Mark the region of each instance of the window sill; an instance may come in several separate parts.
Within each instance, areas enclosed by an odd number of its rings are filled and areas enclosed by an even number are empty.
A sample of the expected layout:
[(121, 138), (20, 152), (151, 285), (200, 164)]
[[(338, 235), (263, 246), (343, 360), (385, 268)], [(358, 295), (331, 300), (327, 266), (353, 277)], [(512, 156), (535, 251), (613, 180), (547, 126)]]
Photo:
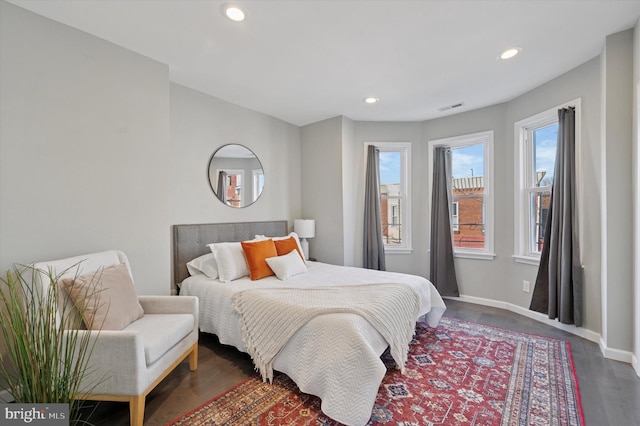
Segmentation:
[(412, 248), (391, 248), (385, 247), (384, 252), (385, 250), (385, 254), (412, 254), (413, 250)]
[(521, 263), (535, 266), (539, 266), (540, 260), (540, 258), (538, 257), (519, 255), (513, 255), (512, 257), (517, 263)]
[(454, 252), (454, 257), (457, 258), (463, 258), (481, 260), (492, 260), (496, 257), (496, 253), (478, 252), (477, 253), (471, 252)]

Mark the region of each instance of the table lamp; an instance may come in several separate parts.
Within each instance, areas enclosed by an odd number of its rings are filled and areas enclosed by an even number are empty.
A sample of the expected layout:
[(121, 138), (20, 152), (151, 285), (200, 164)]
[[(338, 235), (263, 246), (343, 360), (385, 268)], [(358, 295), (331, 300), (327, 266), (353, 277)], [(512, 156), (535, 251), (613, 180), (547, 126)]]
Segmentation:
[(294, 231), (299, 237), (305, 260), (309, 260), (309, 247), (308, 243), (307, 238), (311, 238), (315, 237), (315, 220), (311, 219), (294, 219)]

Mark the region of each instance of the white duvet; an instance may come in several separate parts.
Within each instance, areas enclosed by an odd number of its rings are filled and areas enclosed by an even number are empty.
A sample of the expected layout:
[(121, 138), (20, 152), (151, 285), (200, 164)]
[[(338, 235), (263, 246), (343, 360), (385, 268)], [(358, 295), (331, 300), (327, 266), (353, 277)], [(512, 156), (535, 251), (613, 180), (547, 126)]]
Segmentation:
[[(347, 425), (365, 425), (369, 420), (379, 386), (386, 372), (386, 368), (379, 357), (389, 345), (369, 322), (356, 314), (336, 313), (317, 316), (296, 332), (275, 359), (273, 368), (286, 374), (297, 384), (301, 391), (318, 396), (322, 400), (321, 409), (328, 416)], [(252, 288), (283, 287), (296, 288), (377, 283), (403, 283), (413, 287), (419, 298), (419, 320), (435, 328), (447, 307), (434, 286), (425, 278), (413, 275), (331, 265), (317, 262), (307, 262), (309, 272), (281, 281), (274, 276), (252, 282), (248, 277), (226, 283), (212, 280), (203, 275), (189, 277), (182, 283), (180, 294), (199, 296), (200, 331), (216, 334), (221, 343), (231, 345), (246, 353), (238, 315), (230, 301), (236, 292)]]

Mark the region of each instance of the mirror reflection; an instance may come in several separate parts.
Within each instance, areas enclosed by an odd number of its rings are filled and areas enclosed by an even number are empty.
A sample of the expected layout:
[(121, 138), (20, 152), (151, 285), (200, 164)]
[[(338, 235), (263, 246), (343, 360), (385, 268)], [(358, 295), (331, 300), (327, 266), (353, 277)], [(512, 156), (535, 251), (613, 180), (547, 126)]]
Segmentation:
[(249, 206), (258, 199), (262, 192), (264, 185), (264, 174), (262, 166), (256, 155), (250, 149), (238, 144), (227, 144), (215, 151), (209, 162), (208, 175), (209, 184), (217, 198), (226, 205), (237, 208)]

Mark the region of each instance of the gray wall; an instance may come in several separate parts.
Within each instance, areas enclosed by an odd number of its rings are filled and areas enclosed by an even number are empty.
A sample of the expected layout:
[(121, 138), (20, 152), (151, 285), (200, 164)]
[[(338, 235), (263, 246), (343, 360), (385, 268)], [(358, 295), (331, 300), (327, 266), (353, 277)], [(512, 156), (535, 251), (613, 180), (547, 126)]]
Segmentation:
[[(300, 165), (300, 128), (261, 113), (249, 110), (176, 84), (170, 84), (171, 159), (171, 222), (175, 224), (182, 223), (204, 223), (261, 220), (288, 220), (292, 226), (292, 220), (300, 215), (301, 170)], [(264, 169), (265, 183), (263, 192), (258, 200), (250, 206), (238, 210), (224, 205), (213, 195), (207, 179), (208, 163), (213, 152), (221, 146), (230, 143), (241, 144), (253, 151), (259, 159)]]
[[(583, 222), (584, 233), (581, 242), (585, 279), (585, 304), (584, 327), (599, 333), (601, 329), (600, 284), (600, 275), (601, 243), (600, 239), (601, 221), (600, 215), (601, 195), (599, 190), (601, 179), (600, 152), (601, 148), (600, 129), (600, 60), (596, 58), (537, 88), (510, 102), (507, 123), (509, 141), (505, 147), (508, 151), (507, 157), (513, 159), (515, 146), (513, 125), (517, 121), (549, 109), (577, 98), (581, 98), (581, 143), (582, 181), (584, 192), (582, 200)], [(522, 278), (534, 282), (538, 267), (519, 264), (513, 264), (510, 270), (509, 280), (511, 284), (509, 291), (511, 296), (509, 300), (518, 305), (528, 307), (531, 295), (522, 292), (521, 287)], [(512, 160), (508, 164), (509, 193), (514, 194), (513, 182), (515, 177)], [(513, 211), (514, 206), (512, 196), (506, 208)]]
[[(506, 133), (505, 123), (507, 107), (504, 103), (494, 106), (425, 122), (423, 128), (425, 145), (427, 141), (492, 130), (494, 131), (494, 206), (495, 215), (494, 252), (496, 256), (492, 261), (460, 258), (455, 259), (457, 277), (461, 294), (468, 296), (507, 301), (512, 290), (512, 277), (507, 277), (513, 252), (513, 207), (505, 207), (512, 205), (513, 191), (511, 187), (513, 179), (509, 177), (508, 169), (513, 167), (513, 156), (508, 156), (507, 147), (511, 136)], [(432, 161), (432, 153), (425, 149), (426, 154), (425, 167)], [(428, 206), (430, 210), (432, 201), (428, 200)], [(429, 186), (433, 177), (428, 176)]]
[(102, 40), (5, 3), (0, 2), (0, 61), (2, 65), (0, 102), (2, 118), (0, 144), (0, 270), (7, 270), (14, 262), (23, 263), (61, 258), (115, 248), (124, 250), (129, 257), (140, 293), (168, 293), (170, 272), (170, 199), (169, 184), (171, 163), (170, 156), (168, 67)]
[(356, 241), (357, 229), (358, 217), (363, 215), (358, 215), (359, 210), (359, 205), (364, 205), (358, 203), (358, 194), (361, 189), (357, 184), (358, 180), (359, 172), (357, 165), (362, 158), (361, 152), (354, 142), (354, 122), (346, 117), (342, 117), (342, 142), (343, 140), (342, 152), (343, 160), (342, 165), (343, 187), (343, 208), (344, 214), (343, 218), (344, 240), (344, 265), (351, 266), (355, 266), (356, 262)]
[[(602, 235), (608, 235), (611, 226), (627, 230), (626, 247), (616, 249), (616, 273), (622, 282), (617, 282), (607, 290), (616, 302), (615, 317), (609, 318), (615, 325), (609, 346), (627, 354), (632, 350), (632, 305), (630, 241), (632, 198), (628, 176), (630, 169), (630, 139), (626, 136), (611, 147), (601, 134), (601, 58), (598, 57), (504, 104), (417, 123), (389, 122), (354, 122), (351, 136), (351, 122), (332, 120), (308, 126), (302, 132), (302, 162), (318, 169), (345, 168), (344, 160), (356, 171), (349, 176), (353, 182), (347, 191), (356, 195), (357, 202), (344, 212), (354, 218), (355, 231), (346, 226), (341, 234), (331, 236), (336, 241), (355, 237), (353, 258), (357, 266), (362, 264), (362, 206), (364, 179), (364, 142), (412, 142), (412, 206), (413, 254), (387, 254), (387, 269), (428, 276), (428, 215), (430, 204), (428, 189), (431, 179), (427, 172), (430, 156), (426, 143), (431, 140), (490, 130), (494, 130), (495, 232), (495, 259), (491, 261), (457, 258), (456, 263), (461, 293), (476, 298), (506, 303), (527, 309), (532, 295), (522, 290), (522, 280), (535, 281), (538, 267), (514, 262), (515, 156), (514, 124), (518, 121), (580, 97), (582, 106), (580, 159), (583, 170), (582, 180), (584, 191), (582, 198), (583, 217), (582, 254), (585, 271), (585, 329), (598, 334), (602, 332)], [(623, 172), (615, 185), (623, 190), (615, 196), (617, 209), (609, 213), (611, 221), (602, 225), (601, 208), (604, 198), (617, 190), (603, 184), (602, 152), (605, 148), (614, 159), (625, 158), (628, 164), (619, 170)], [(337, 214), (338, 205), (332, 205), (331, 210), (317, 198), (312, 208), (303, 194), (303, 209), (321, 217)], [(320, 155), (320, 143), (333, 152), (336, 146), (348, 146), (350, 155)], [(617, 92), (609, 92), (608, 102), (618, 102), (618, 108), (630, 108), (631, 102)], [(605, 68), (610, 73), (617, 69), (629, 72), (628, 64), (615, 60)], [(306, 182), (323, 176), (320, 172), (309, 174), (304, 166), (304, 188), (320, 182)], [(339, 190), (340, 179), (336, 177), (330, 192)], [(346, 253), (342, 257), (335, 255), (338, 264), (348, 257)], [(314, 147), (313, 153), (304, 148), (308, 143)], [(619, 209), (626, 210), (622, 215), (615, 213)]]
[(325, 263), (345, 264), (344, 250), (345, 244), (343, 196), (343, 117), (336, 117), (302, 127), (301, 137), (302, 197), (302, 217), (316, 220), (316, 237), (309, 240), (309, 256)]
[(411, 212), (413, 235), (412, 247), (414, 251), (410, 254), (386, 254), (386, 270), (410, 273), (427, 276), (429, 271), (428, 261), (425, 265), (424, 259), (429, 259), (423, 236), (428, 232), (428, 223), (423, 219), (426, 207), (427, 181), (427, 174), (423, 154), (423, 150), (420, 143), (422, 139), (422, 131), (421, 124), (417, 122), (360, 122), (355, 122), (353, 138), (351, 142), (354, 146), (352, 150), (358, 154), (358, 161), (353, 163), (353, 167), (358, 171), (355, 176), (355, 182), (359, 189), (357, 199), (358, 212), (355, 225), (357, 244), (354, 244), (356, 264), (362, 267), (363, 249), (363, 228), (364, 182), (366, 164), (364, 142), (411, 142), (411, 195), (412, 199)]
[(602, 295), (603, 325), (602, 336), (605, 347), (628, 350), (632, 350), (632, 299), (633, 266), (632, 261), (633, 248), (632, 231), (633, 227), (632, 178), (632, 116), (633, 94), (633, 30), (607, 36), (601, 59), (602, 68), (601, 82), (601, 119), (602, 203)]
[[(605, 54), (507, 103), (444, 118), (415, 123), (354, 122), (342, 116), (300, 128), (169, 82), (168, 67), (115, 45), (0, 1), (0, 110), (3, 118), (0, 133), (0, 268), (7, 270), (14, 262), (27, 263), (114, 248), (122, 249), (129, 255), (139, 291), (144, 294), (167, 294), (170, 290), (170, 226), (175, 223), (224, 222), (308, 217), (317, 219), (317, 237), (310, 240), (311, 255), (328, 262), (361, 265), (364, 142), (412, 141), (412, 190), (413, 254), (387, 256), (388, 269), (428, 275), (428, 186), (427, 165), (430, 160), (426, 144), (428, 140), (493, 129), (495, 133), (496, 229), (495, 261), (457, 259), (463, 294), (527, 306), (531, 295), (521, 291), (521, 279), (534, 280), (536, 267), (513, 263), (514, 122), (572, 99), (582, 97), (582, 152), (584, 199), (585, 328), (607, 334), (604, 345), (626, 351), (633, 347), (633, 273), (631, 252), (632, 198), (638, 199), (638, 186), (632, 187), (627, 176), (638, 168), (637, 129), (637, 97), (632, 101), (636, 114), (623, 120), (636, 126), (615, 123), (617, 111), (632, 106), (627, 98), (639, 84), (640, 57), (637, 30), (634, 47), (630, 33), (607, 37)], [(266, 183), (263, 195), (253, 206), (238, 210), (223, 205), (213, 196), (207, 182), (207, 161), (215, 149), (226, 143), (240, 143), (255, 151), (264, 166)], [(636, 228), (636, 263), (640, 258), (638, 236)], [(629, 81), (631, 59), (634, 73)], [(640, 286), (637, 270), (634, 285)]]
[[(0, 60), (2, 64), (0, 103), (2, 119), (0, 138), (0, 267), (4, 271), (13, 264), (55, 259), (115, 248), (124, 250), (129, 255), (138, 291), (142, 294), (169, 294), (171, 290), (171, 225), (180, 223), (219, 222), (282, 219), (291, 221), (300, 215), (300, 129), (269, 116), (239, 107), (169, 82), (169, 71), (167, 66), (97, 38), (0, 1)], [(240, 143), (252, 149), (261, 160), (265, 171), (265, 189), (257, 203), (244, 209), (235, 209), (222, 205), (214, 196), (207, 181), (208, 160), (216, 148), (227, 143)]]
[(634, 28), (634, 45), (633, 59), (634, 63), (633, 96), (633, 159), (634, 181), (633, 193), (634, 205), (634, 310), (635, 315), (634, 356), (633, 364), (636, 371), (640, 376), (640, 366), (638, 358), (640, 355), (640, 104), (640, 18)]

